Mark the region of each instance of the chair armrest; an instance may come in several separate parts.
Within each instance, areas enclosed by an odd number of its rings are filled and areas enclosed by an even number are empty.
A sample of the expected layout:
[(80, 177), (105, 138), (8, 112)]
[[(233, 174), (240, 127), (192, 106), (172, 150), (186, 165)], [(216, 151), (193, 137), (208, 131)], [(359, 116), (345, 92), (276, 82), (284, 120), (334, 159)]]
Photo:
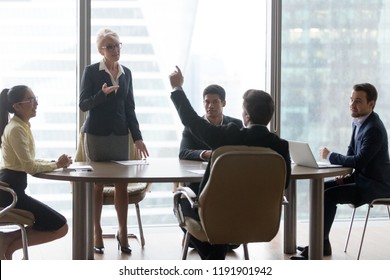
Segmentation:
[(197, 195), (195, 194), (191, 188), (184, 186), (179, 186), (177, 190), (178, 191), (184, 191), (189, 197), (190, 198), (196, 198)]
[(17, 195), (14, 190), (9, 187), (8, 184), (5, 183), (0, 181), (0, 190), (6, 191), (12, 194), (13, 200), (11, 204), (4, 208), (0, 210), (0, 217), (2, 216), (16, 205), (17, 201)]
[(287, 205), (289, 203), (286, 196), (283, 196), (282, 203), (282, 205)]
[(181, 198), (186, 198), (189, 202), (192, 208), (196, 208), (198, 207), (198, 203), (199, 202), (195, 201), (196, 195), (189, 187), (179, 187), (175, 193), (174, 192), (173, 201), (173, 208), (174, 214), (179, 222), (179, 226), (184, 227), (185, 225), (185, 218), (182, 212), (180, 201)]

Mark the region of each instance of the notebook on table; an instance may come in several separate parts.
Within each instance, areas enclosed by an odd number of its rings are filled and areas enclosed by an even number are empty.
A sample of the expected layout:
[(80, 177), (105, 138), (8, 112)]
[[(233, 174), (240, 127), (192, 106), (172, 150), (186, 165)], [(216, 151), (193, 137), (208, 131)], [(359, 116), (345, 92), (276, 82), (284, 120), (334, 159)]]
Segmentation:
[(312, 151), (308, 143), (295, 141), (289, 141), (289, 149), (292, 160), (295, 164), (308, 167), (317, 168), (329, 168), (342, 167), (342, 165), (339, 165), (331, 164), (328, 162), (320, 161), (316, 161), (316, 160)]

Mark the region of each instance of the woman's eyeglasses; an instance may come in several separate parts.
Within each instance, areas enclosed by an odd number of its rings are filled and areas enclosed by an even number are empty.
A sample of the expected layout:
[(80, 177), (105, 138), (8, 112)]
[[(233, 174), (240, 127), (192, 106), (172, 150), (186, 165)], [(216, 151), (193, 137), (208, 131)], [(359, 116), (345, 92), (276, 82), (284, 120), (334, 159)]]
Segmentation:
[(107, 49), (109, 51), (113, 51), (117, 48), (119, 51), (122, 47), (122, 43), (117, 43), (119, 44), (109, 45), (103, 46), (100, 48)]
[(31, 97), (27, 98), (24, 100), (20, 102), (18, 102), (19, 104), (28, 103), (32, 104), (37, 103), (38, 103), (38, 98), (36, 95), (35, 97)]

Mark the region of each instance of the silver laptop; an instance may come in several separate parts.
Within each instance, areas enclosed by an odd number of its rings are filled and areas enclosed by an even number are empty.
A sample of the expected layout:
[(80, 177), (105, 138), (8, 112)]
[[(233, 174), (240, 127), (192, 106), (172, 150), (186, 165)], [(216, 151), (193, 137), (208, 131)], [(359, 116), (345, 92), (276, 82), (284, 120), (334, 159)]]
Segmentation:
[(317, 168), (322, 168), (343, 167), (340, 165), (336, 165), (328, 163), (330, 162), (316, 161), (316, 160), (308, 143), (301, 142), (295, 141), (289, 141), (289, 149), (292, 160), (295, 164), (308, 167)]

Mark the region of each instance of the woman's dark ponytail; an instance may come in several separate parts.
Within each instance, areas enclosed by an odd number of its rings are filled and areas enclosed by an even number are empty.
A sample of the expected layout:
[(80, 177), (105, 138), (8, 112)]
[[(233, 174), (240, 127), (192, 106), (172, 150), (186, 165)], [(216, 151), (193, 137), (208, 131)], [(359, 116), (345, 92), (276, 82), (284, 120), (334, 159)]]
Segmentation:
[(4, 132), (4, 130), (9, 121), (9, 113), (15, 113), (15, 111), (13, 105), (16, 103), (21, 102), (24, 98), (28, 89), (29, 89), (27, 86), (23, 85), (19, 85), (15, 86), (10, 89), (3, 89), (0, 94), (0, 147), (1, 145), (1, 138)]

